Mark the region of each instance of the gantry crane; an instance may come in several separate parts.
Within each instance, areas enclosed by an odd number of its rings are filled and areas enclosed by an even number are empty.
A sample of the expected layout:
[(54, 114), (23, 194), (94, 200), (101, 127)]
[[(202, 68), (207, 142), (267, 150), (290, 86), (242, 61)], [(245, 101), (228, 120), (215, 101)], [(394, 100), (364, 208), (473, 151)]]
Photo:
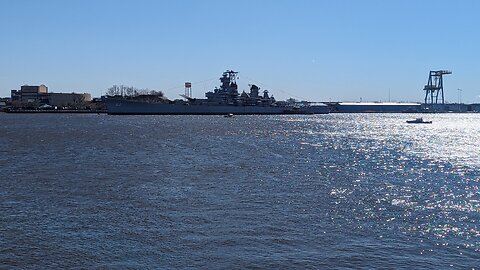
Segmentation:
[(430, 71), (428, 81), (423, 90), (425, 91), (425, 107), (430, 105), (430, 109), (438, 107), (438, 102), (439, 96), (441, 93), (441, 98), (442, 110), (444, 107), (445, 102), (444, 100), (443, 75), (452, 74), (452, 71), (442, 70), (438, 70), (436, 71)]

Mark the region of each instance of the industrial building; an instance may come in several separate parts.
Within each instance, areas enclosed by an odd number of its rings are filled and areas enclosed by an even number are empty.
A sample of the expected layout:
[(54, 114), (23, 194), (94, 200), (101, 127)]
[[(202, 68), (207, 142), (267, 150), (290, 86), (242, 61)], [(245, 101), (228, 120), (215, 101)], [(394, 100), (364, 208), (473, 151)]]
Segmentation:
[(91, 95), (87, 93), (79, 94), (81, 93), (49, 93), (48, 96), (48, 104), (55, 107), (66, 107), (79, 108), (84, 107), (84, 105), (92, 100)]
[(84, 108), (88, 102), (92, 100), (90, 93), (48, 93), (48, 87), (42, 84), (43, 85), (35, 86), (23, 85), (20, 90), (11, 90), (11, 96), (12, 106), (18, 108), (25, 108), (36, 109), (47, 104), (52, 107), (77, 109)]
[(422, 109), (422, 105), (419, 103), (405, 103), (383, 102), (329, 102), (325, 103), (330, 107), (330, 112), (335, 113), (391, 113), (414, 112), (420, 112)]
[(20, 90), (11, 90), (11, 98), (14, 105), (18, 105), (39, 104), (45, 104), (46, 100), (46, 96), (45, 96), (48, 92), (48, 87), (42, 84), (43, 85), (35, 86), (23, 85)]

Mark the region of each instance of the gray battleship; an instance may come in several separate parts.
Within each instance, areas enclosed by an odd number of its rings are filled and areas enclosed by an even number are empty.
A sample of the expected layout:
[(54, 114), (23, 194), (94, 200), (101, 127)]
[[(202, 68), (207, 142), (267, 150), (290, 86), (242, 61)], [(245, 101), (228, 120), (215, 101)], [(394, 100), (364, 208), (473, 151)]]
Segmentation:
[(212, 91), (205, 93), (206, 99), (197, 99), (183, 94), (184, 100), (170, 100), (161, 95), (140, 95), (132, 97), (116, 96), (108, 96), (104, 98), (107, 108), (108, 114), (113, 115), (221, 115), (236, 114), (234, 115), (275, 114), (324, 114), (329, 112), (329, 107), (323, 104), (313, 105), (306, 103), (300, 103), (281, 101), (276, 101), (274, 97), (265, 89), (261, 95), (259, 86), (251, 85), (249, 94), (244, 91), (240, 94), (238, 91), (238, 86), (236, 81), (238, 72), (226, 70), (220, 79), (221, 85)]

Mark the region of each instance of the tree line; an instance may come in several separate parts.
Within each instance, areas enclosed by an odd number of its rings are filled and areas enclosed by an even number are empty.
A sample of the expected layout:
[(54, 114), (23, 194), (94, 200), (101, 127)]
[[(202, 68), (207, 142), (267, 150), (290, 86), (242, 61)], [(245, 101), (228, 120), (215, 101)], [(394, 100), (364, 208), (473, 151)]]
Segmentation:
[(130, 97), (142, 95), (154, 95), (163, 96), (163, 92), (162, 91), (154, 90), (150, 90), (147, 88), (142, 88), (142, 89), (131, 86), (119, 85), (114, 85), (106, 90), (106, 95), (111, 96), (128, 96)]

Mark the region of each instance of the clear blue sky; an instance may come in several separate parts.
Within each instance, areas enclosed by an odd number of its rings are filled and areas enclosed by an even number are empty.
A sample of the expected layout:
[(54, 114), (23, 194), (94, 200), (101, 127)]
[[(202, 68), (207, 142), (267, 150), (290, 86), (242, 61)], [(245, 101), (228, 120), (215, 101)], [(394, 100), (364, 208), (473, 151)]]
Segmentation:
[(250, 82), (272, 92), (278, 100), (293, 96), (316, 101), (387, 101), (389, 90), (392, 101), (422, 101), (429, 70), (440, 69), (452, 70), (453, 74), (445, 78), (446, 100), (457, 102), (460, 87), (463, 102), (480, 102), (480, 53), (480, 1), (422, 0), (387, 1), (383, 0), (251, 0), (230, 1), (198, 0), (130, 0), (89, 0), (75, 1), (53, 0), (0, 0), (0, 97), (10, 96), (10, 89), (17, 89), (24, 84), (46, 84), (52, 92), (87, 92), (100, 97), (112, 84), (122, 84), (165, 91), (168, 97), (175, 98), (182, 92), (184, 81), (192, 81), (194, 97), (203, 97), (204, 92), (219, 84), (218, 79), (224, 70), (233, 69), (240, 72), (240, 89), (247, 89)]

